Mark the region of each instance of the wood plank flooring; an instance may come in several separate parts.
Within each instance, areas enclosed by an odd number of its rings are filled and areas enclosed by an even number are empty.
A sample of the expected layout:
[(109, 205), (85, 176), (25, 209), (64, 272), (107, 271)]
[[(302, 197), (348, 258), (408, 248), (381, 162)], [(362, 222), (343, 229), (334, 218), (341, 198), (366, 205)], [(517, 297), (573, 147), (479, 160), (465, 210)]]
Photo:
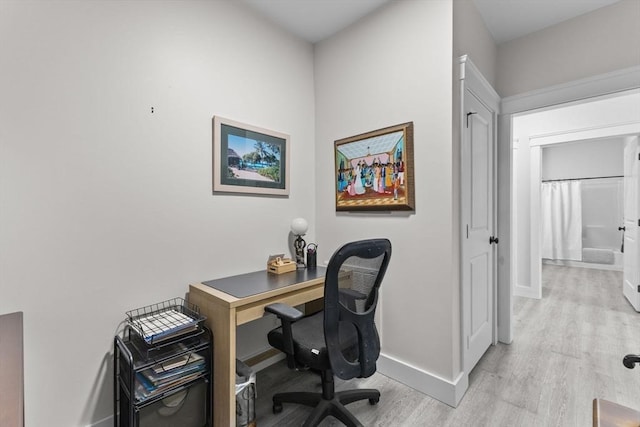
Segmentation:
[[(345, 382), (337, 380), (336, 389), (363, 388), (378, 388), (382, 395), (379, 405), (371, 406), (365, 401), (347, 405), (365, 426), (486, 426), (495, 427), (566, 426), (587, 427), (592, 425), (592, 400), (598, 397), (640, 410), (640, 367), (630, 370), (621, 365), (623, 356), (629, 353), (640, 353), (640, 314), (636, 313), (622, 295), (622, 276), (621, 272), (545, 265), (543, 269), (543, 300), (514, 298), (514, 342), (509, 345), (499, 344), (490, 348), (471, 373), (469, 388), (460, 405), (455, 409), (378, 373), (369, 378)], [(309, 372), (301, 373), (288, 370), (283, 361), (257, 373), (258, 397), (256, 409), (259, 427), (301, 425), (311, 409), (296, 405), (285, 405), (282, 413), (275, 415), (271, 413), (271, 395), (277, 391), (320, 390), (319, 377)], [(321, 426), (341, 426), (340, 422), (330, 417)]]

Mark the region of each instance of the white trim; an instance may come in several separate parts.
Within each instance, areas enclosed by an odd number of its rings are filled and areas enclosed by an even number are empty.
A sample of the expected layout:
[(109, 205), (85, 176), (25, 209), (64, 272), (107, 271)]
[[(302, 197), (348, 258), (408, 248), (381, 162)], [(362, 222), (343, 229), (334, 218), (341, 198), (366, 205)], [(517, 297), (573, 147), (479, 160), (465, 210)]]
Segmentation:
[(480, 99), (496, 114), (500, 114), (500, 98), (498, 94), (469, 58), (468, 55), (464, 55), (459, 58), (460, 70), (460, 81), (466, 81), (466, 87)]
[(622, 136), (640, 133), (640, 122), (631, 122), (584, 128), (552, 133), (543, 135), (535, 135), (530, 137), (530, 146), (541, 146), (562, 143), (594, 139), (614, 137)]
[(530, 286), (525, 286), (517, 284), (514, 287), (513, 295), (515, 296), (536, 299), (541, 299), (541, 295), (534, 289)]
[(114, 423), (114, 419), (113, 415), (112, 415), (100, 420), (93, 424), (89, 424), (85, 427), (113, 427)]
[(623, 271), (623, 267), (619, 265), (611, 264), (600, 264), (583, 262), (579, 261), (565, 260), (553, 260), (543, 259), (541, 264), (548, 265), (563, 266), (570, 267), (590, 269), (600, 270), (617, 271)]
[(542, 233), (541, 218), (541, 173), (542, 146), (531, 146), (529, 154), (530, 172), (529, 184), (530, 214), (529, 229), (530, 241), (530, 257), (529, 262), (530, 274), (529, 283), (533, 298), (542, 299), (542, 289), (541, 268), (534, 266), (539, 266), (541, 258)]
[(446, 404), (455, 408), (460, 402), (468, 387), (468, 376), (462, 371), (454, 381), (450, 381), (387, 355), (381, 354), (377, 363), (377, 368), (378, 372), (404, 384), (418, 391), (428, 395)]
[(501, 114), (511, 114), (560, 104), (637, 88), (640, 87), (640, 66), (632, 67), (565, 83), (504, 98), (501, 102)]
[[(512, 322), (513, 304), (513, 289), (512, 284), (516, 283), (515, 270), (512, 266), (517, 259), (514, 244), (517, 230), (516, 226), (517, 222), (512, 206), (508, 203), (504, 203), (503, 199), (509, 200), (513, 199), (513, 190), (511, 186), (515, 179), (512, 161), (515, 150), (510, 133), (511, 115), (498, 115), (497, 152), (497, 187), (496, 198), (498, 205), (498, 209), (496, 213), (497, 221), (497, 232), (500, 239), (500, 243), (497, 248), (499, 261), (497, 267), (498, 329), (498, 341), (509, 345), (513, 339), (513, 326)], [(500, 141), (509, 141), (505, 144), (501, 144)]]

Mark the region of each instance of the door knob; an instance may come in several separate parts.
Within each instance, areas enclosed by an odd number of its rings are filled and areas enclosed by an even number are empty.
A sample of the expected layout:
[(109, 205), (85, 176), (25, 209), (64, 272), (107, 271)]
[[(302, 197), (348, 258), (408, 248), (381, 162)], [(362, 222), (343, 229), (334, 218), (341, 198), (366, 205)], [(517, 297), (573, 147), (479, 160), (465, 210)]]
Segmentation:
[(499, 243), (499, 239), (497, 237), (493, 236), (491, 236), (489, 240), (489, 243), (492, 244), (494, 243), (497, 244)]
[(632, 370), (635, 366), (635, 364), (640, 364), (640, 356), (638, 355), (629, 354), (625, 356), (624, 355), (623, 362), (624, 366)]
[(626, 229), (626, 227), (624, 226), (620, 227), (618, 227), (618, 231), (625, 231)]

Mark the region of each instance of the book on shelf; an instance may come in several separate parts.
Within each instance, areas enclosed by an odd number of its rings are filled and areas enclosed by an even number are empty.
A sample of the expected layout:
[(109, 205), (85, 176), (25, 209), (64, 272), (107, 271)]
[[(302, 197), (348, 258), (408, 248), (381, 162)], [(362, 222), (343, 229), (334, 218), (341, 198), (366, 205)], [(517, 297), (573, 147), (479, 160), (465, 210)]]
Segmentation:
[(160, 395), (168, 390), (185, 384), (202, 376), (203, 371), (198, 371), (187, 375), (179, 377), (171, 381), (156, 386), (149, 383), (147, 379), (140, 373), (137, 374), (138, 381), (136, 385), (135, 396), (138, 401), (139, 401)]
[(169, 309), (160, 312), (148, 314), (147, 316), (137, 318), (131, 322), (148, 344), (161, 342), (193, 331), (198, 328), (196, 319), (174, 309)]
[[(167, 360), (152, 366), (151, 368), (154, 372), (158, 374), (178, 368), (183, 367), (190, 365), (204, 362), (204, 358), (200, 355), (196, 353), (190, 353), (186, 354), (183, 354)], [(180, 343), (180, 348), (184, 350), (187, 347)]]
[(160, 394), (168, 389), (188, 382), (200, 376), (205, 372), (206, 368), (205, 358), (201, 355), (194, 352), (190, 352), (167, 360), (156, 364), (136, 374), (137, 378), (136, 397), (139, 400), (145, 399)]
[(203, 371), (205, 368), (204, 363), (204, 359), (199, 362), (187, 365), (182, 367), (160, 372), (157, 372), (151, 368), (145, 370), (140, 373), (153, 384), (160, 384), (164, 382), (169, 381), (173, 378), (183, 375), (191, 373), (195, 371)]

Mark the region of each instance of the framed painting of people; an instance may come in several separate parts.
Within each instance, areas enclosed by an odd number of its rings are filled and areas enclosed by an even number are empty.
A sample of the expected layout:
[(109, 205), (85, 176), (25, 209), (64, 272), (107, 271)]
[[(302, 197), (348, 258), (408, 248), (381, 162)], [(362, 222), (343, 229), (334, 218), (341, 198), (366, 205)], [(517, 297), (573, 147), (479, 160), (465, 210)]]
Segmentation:
[(415, 210), (414, 203), (413, 127), (413, 122), (408, 122), (335, 141), (335, 175), (336, 211)]
[(273, 131), (215, 116), (213, 120), (213, 193), (244, 193), (265, 195), (288, 196), (289, 192), (289, 135)]

